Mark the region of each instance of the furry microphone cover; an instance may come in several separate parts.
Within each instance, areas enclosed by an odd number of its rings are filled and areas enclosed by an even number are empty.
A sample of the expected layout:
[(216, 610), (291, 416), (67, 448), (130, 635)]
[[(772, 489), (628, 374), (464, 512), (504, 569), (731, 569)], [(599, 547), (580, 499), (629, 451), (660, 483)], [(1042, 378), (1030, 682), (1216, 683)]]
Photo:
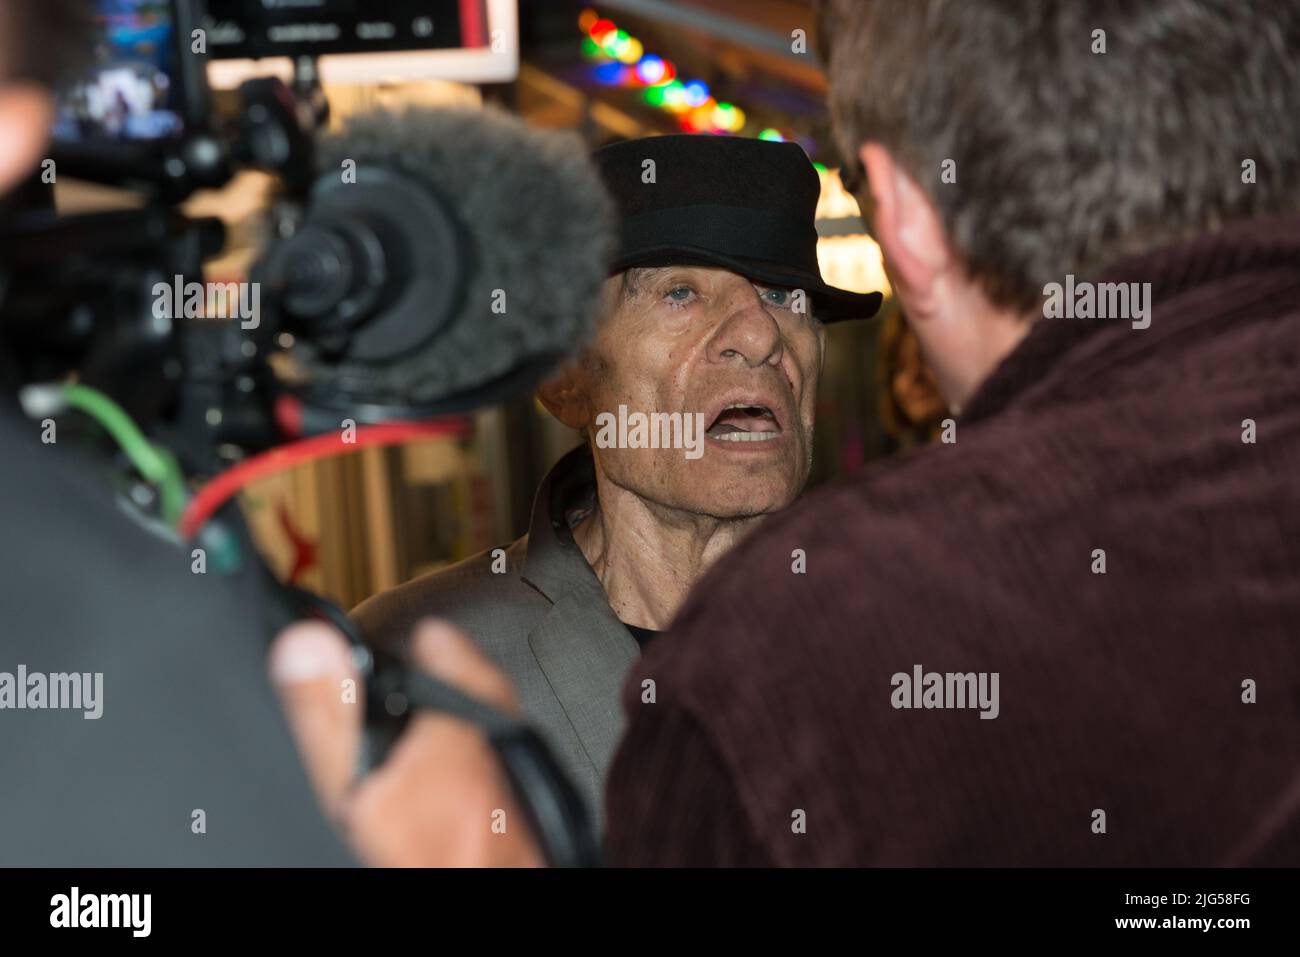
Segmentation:
[(459, 250), (466, 274), (456, 277), (463, 287), (452, 318), (419, 348), (382, 365), (346, 360), (333, 373), (360, 391), (375, 391), (417, 402), (434, 401), (489, 381), (530, 360), (549, 355), (573, 353), (587, 339), (599, 309), (601, 287), (614, 247), (615, 212), (581, 139), (575, 134), (535, 130), (516, 118), (495, 109), (411, 108), (399, 112), (376, 111), (349, 118), (340, 132), (322, 138), (317, 151), (321, 175), (337, 177), (346, 159), (355, 162), (357, 183), (364, 188), (367, 170), (384, 169), (421, 184), (449, 211), (465, 248)]

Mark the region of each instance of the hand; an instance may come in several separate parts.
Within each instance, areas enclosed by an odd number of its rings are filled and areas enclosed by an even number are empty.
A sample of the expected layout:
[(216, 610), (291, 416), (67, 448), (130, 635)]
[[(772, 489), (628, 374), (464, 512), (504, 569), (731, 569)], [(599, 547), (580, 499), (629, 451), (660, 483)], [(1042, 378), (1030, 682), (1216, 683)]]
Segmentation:
[[(298, 622), (281, 631), (272, 646), (268, 666), (299, 749), (322, 806), (365, 864), (378, 866), (539, 866), (544, 863), (493, 750), (476, 727), (450, 715), (416, 710), (383, 764), (357, 782), (353, 778), (361, 744), (365, 691), (353, 665), (346, 640), (335, 627), (319, 622)], [(414, 666), (507, 713), (518, 715), (518, 703), (511, 683), (463, 634), (444, 621), (429, 618), (418, 625), (410, 647)]]

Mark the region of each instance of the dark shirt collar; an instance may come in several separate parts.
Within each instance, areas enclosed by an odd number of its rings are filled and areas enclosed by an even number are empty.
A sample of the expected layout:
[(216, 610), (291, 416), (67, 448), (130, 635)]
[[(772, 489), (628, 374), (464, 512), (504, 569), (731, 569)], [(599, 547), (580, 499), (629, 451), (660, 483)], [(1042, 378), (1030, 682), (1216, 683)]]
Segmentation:
[[(1122, 261), (1101, 272), (1096, 282), (1151, 282), (1151, 327), (1137, 330), (1125, 319), (1039, 318), (1021, 343), (1004, 359), (978, 389), (960, 418), (963, 424), (987, 419), (1008, 407), (1030, 402), (1040, 393), (1074, 385), (1114, 367), (1120, 354), (1142, 359), (1153, 348), (1179, 336), (1192, 327), (1208, 321), (1231, 321), (1230, 311), (1252, 299), (1265, 300), (1295, 285), (1300, 261), (1300, 217), (1274, 217), (1232, 222), (1217, 230)], [(1222, 280), (1242, 272), (1256, 272), (1262, 277), (1247, 290), (1222, 291)]]
[(584, 444), (563, 456), (545, 477), (535, 497), (529, 528), (527, 552), (521, 572), (523, 578), (554, 602), (575, 588), (594, 583), (603, 589), (573, 537), (572, 526), (596, 505), (596, 485), (594, 464), (589, 447)]

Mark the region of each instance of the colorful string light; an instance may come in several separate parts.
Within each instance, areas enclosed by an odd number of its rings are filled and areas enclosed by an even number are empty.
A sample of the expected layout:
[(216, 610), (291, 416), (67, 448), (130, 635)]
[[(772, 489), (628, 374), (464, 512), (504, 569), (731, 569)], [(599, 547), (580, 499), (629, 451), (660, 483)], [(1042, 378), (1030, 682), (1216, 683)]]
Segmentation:
[(648, 86), (652, 86), (662, 81), (665, 71), (665, 62), (660, 58), (653, 55), (645, 55), (637, 65), (636, 69), (638, 77)]
[(578, 25), (585, 35), (582, 42), (583, 55), (589, 59), (600, 61), (593, 69), (593, 76), (601, 85), (643, 87), (645, 101), (655, 107), (675, 114), (681, 127), (688, 132), (738, 133), (745, 127), (746, 119), (744, 111), (728, 103), (720, 103), (712, 96), (706, 83), (699, 80), (680, 81), (675, 65), (662, 57), (646, 53), (641, 42), (592, 9), (584, 9), (578, 19)]

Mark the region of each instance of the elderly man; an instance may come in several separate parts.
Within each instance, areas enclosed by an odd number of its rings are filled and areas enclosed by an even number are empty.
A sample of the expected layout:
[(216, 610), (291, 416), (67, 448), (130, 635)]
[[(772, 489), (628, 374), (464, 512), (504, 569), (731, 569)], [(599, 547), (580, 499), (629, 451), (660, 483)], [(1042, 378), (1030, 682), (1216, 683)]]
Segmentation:
[(732, 138), (668, 136), (616, 144), (597, 152), (598, 167), (621, 212), (621, 244), (606, 285), (604, 314), (594, 340), (577, 359), (539, 390), (541, 401), (558, 420), (586, 434), (588, 442), (562, 459), (540, 485), (528, 534), (505, 549), (495, 549), (366, 601), (353, 613), (368, 641), (386, 646), (404, 641), (420, 618), (439, 614), (464, 628), (514, 680), (526, 714), (539, 726), (595, 808), (600, 808), (603, 776), (622, 731), (619, 686), (640, 648), (668, 624), (699, 576), (764, 517), (792, 503), (809, 474), (816, 388), (824, 352), (824, 322), (872, 315), (881, 298), (827, 287), (818, 273), (814, 216), (820, 183), (804, 152), (796, 145)]
[[(1300, 156), (1294, 93), (1300, 86), (1300, 1), (1272, 6), (1267, 32), (1228, 2), (1079, 5), (1010, 0), (843, 0), (828, 7), (832, 101), (843, 151), (866, 175), (858, 190), (901, 303), (958, 421), (954, 442), (941, 442), (799, 502), (761, 527), (700, 581), (667, 634), (635, 665), (624, 692), (630, 723), (607, 780), (607, 857), (614, 864), (1281, 866), (1300, 860), (1300, 727), (1295, 625), (1300, 619), (1300, 510), (1294, 507), (1300, 463), (1300, 200), (1292, 185)], [(486, 860), (527, 861), (527, 834), (518, 834)], [(809, 575), (790, 574), (791, 549), (806, 550)], [(1059, 310), (1061, 287), (1073, 288), (1072, 315)], [(449, 788), (478, 781), (434, 770)], [(659, 690), (653, 705), (636, 692), (648, 680)], [(486, 688), (489, 669), (463, 671)]]

